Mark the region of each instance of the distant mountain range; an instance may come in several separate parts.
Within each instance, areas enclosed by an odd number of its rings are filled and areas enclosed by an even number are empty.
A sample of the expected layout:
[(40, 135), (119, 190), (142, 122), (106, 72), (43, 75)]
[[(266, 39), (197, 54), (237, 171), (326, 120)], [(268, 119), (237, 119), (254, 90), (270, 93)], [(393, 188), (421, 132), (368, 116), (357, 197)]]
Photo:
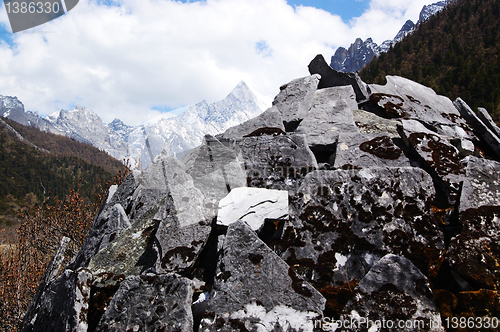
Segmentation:
[(264, 111), (266, 107), (265, 103), (256, 96), (242, 80), (223, 100), (209, 104), (204, 101), (187, 107), (180, 115), (168, 118), (163, 118), (156, 122), (151, 124), (132, 126), (124, 124), (119, 118), (106, 125), (99, 116), (91, 110), (78, 106), (70, 111), (62, 110), (46, 117), (42, 117), (35, 113), (25, 110), (23, 103), (15, 97), (0, 96), (0, 115), (25, 125), (34, 126), (41, 130), (70, 137), (82, 142), (88, 143), (106, 152), (118, 160), (128, 159), (132, 168), (145, 169), (149, 166), (155, 157), (165, 149), (173, 156), (181, 156), (188, 150), (201, 144), (204, 136), (208, 134), (215, 135), (258, 115)]
[[(330, 66), (337, 71), (346, 72), (355, 72), (359, 71), (376, 56), (378, 57), (381, 53), (386, 53), (393, 45), (402, 40), (405, 36), (414, 31), (416, 25), (409, 19), (403, 26), (393, 40), (386, 40), (381, 45), (377, 45), (370, 37), (364, 41), (360, 38), (357, 38), (355, 42), (347, 49), (340, 46), (332, 57)], [(424, 6), (420, 13), (418, 23), (427, 21), (432, 16), (443, 9), (447, 5), (448, 1), (441, 1), (436, 3)]]

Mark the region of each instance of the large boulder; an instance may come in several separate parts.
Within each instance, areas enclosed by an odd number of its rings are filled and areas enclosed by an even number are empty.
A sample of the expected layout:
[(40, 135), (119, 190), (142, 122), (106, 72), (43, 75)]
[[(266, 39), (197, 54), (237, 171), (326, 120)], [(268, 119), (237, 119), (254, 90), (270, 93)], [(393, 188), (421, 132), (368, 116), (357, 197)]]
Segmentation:
[(452, 269), (456, 273), (463, 279), (469, 281), (471, 290), (476, 286), (492, 289), (496, 289), (500, 274), (500, 244), (500, 163), (490, 160), (470, 157), (466, 178), (464, 179), (459, 208), (459, 216), (462, 227), (462, 232), (452, 239), (447, 256)]
[(222, 248), (214, 284), (210, 297), (205, 315), (201, 322), (199, 331), (231, 331), (235, 330), (246, 331), (260, 330), (267, 331), (313, 331), (313, 320), (321, 319), (325, 303), (325, 299), (313, 287), (303, 280), (263, 242), (258, 238), (254, 231), (244, 222), (238, 221), (229, 226)]
[(87, 331), (88, 323), (87, 315), (89, 308), (90, 297), (91, 293), (92, 275), (87, 269), (82, 268), (76, 271), (66, 270), (58, 277), (50, 282), (46, 287), (38, 300), (25, 318), (23, 325), (20, 331), (27, 332), (43, 332), (47, 331), (60, 332), (72, 331), (71, 332)]
[(347, 303), (341, 320), (349, 322), (353, 321), (357, 324), (348, 327), (345, 331), (371, 331), (375, 330), (420, 331), (444, 332), (440, 314), (435, 303), (428, 279), (408, 259), (396, 255), (388, 254), (378, 261), (355, 288), (353, 298)]
[(191, 308), (193, 293), (193, 285), (192, 281), (174, 274), (155, 275), (151, 273), (139, 276), (130, 276), (122, 282), (97, 326), (96, 331), (142, 331), (146, 332), (167, 331), (193, 332), (193, 318)]
[(360, 281), (373, 265), (385, 254), (391, 253), (407, 257), (427, 275), (435, 275), (439, 270), (444, 250), (444, 237), (431, 212), (431, 207), (435, 193), (432, 178), (422, 170), (417, 168), (389, 168), (385, 167), (313, 172), (307, 175), (292, 202), (295, 210), (294, 217), (284, 230), (283, 239), (272, 244), (282, 253), (282, 258), (326, 297), (331, 314), (338, 313), (348, 295), (336, 296)]
[(248, 137), (238, 142), (238, 148), (241, 152), (244, 162), (247, 175), (247, 186), (254, 187), (283, 190), (296, 190), (302, 178), (308, 173), (318, 168), (318, 164), (314, 155), (308, 146), (307, 141), (304, 135), (294, 134), (286, 134), (288, 135)]

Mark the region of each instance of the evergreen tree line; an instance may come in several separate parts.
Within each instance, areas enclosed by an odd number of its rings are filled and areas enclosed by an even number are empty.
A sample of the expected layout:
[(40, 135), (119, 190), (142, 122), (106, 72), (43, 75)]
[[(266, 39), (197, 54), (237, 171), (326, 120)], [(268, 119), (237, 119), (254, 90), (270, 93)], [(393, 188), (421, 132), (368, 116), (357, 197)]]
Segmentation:
[(500, 45), (500, 0), (454, 0), (443, 10), (418, 26), (414, 32), (395, 45), (387, 52), (372, 60), (360, 73), (361, 78), (366, 82), (378, 84), (385, 84), (385, 75), (396, 75), (408, 78), (432, 88), (439, 94), (447, 96), (453, 100), (461, 96), (474, 110), (478, 107), (484, 107), (491, 113), (496, 122), (500, 122), (500, 59), (499, 55)]
[(81, 196), (86, 199), (93, 199), (99, 185), (99, 180), (106, 182), (112, 179), (119, 171), (123, 171), (124, 167), (122, 163), (103, 152), (91, 146), (63, 136), (43, 132), (36, 128), (24, 126), (7, 119), (2, 119), (23, 136), (25, 140), (19, 140), (13, 133), (4, 126), (0, 126), (0, 215), (14, 215), (12, 200), (21, 206), (34, 203), (26, 201), (25, 197), (36, 197), (37, 202), (43, 202), (46, 198), (64, 197), (78, 188)]

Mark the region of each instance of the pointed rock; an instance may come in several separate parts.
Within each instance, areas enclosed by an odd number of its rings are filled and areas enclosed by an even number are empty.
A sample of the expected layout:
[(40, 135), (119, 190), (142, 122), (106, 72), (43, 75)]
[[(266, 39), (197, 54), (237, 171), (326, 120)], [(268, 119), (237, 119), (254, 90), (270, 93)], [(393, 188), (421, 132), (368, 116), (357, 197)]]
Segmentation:
[(373, 113), (363, 110), (353, 110), (353, 116), (354, 120), (359, 132), (367, 134), (378, 134), (387, 133), (392, 138), (396, 137), (399, 138), (399, 134), (396, 127), (402, 123), (398, 120), (394, 120), (388, 119), (378, 116)]
[(280, 93), (275, 98), (272, 104), (280, 111), (285, 127), (287, 132), (294, 131), (300, 122), (304, 119), (312, 105), (313, 99), (319, 83), (320, 77), (318, 74), (294, 80), (280, 87)]
[[(297, 194), (293, 197), (291, 211), (291, 222), (285, 226), (282, 240), (271, 243), (279, 252), (283, 252), (282, 258), (326, 297), (328, 310), (333, 310), (332, 314), (339, 314), (338, 309), (343, 307), (350, 295), (349, 289), (354, 287), (383, 255), (390, 253), (401, 255), (413, 261), (426, 274), (435, 275), (439, 269), (444, 248), (443, 235), (432, 214), (431, 207), (435, 193), (432, 179), (426, 172), (417, 168), (385, 168), (364, 168), (360, 170), (315, 171), (306, 176)], [(341, 298), (336, 295), (344, 294)]]
[[(444, 332), (439, 311), (436, 306), (427, 277), (423, 274), (407, 258), (389, 254), (381, 259), (367, 274), (354, 290), (354, 296), (346, 305), (341, 320), (351, 321), (356, 320), (359, 324), (345, 330), (348, 331), (371, 331), (374, 325), (370, 326), (368, 319), (373, 323), (377, 321), (395, 325), (385, 327), (389, 330), (395, 329), (401, 331), (421, 331)], [(418, 321), (419, 326), (414, 325), (410, 326), (406, 324), (416, 324)], [(395, 324), (399, 323), (405, 324), (401, 326)]]
[(189, 332), (193, 331), (193, 320), (191, 308), (194, 287), (192, 281), (174, 274), (157, 275), (148, 274), (128, 277), (122, 282), (101, 319), (95, 331), (124, 331), (128, 330), (149, 332), (164, 331), (172, 331)]
[(294, 271), (269, 248), (262, 242), (246, 223), (239, 221), (229, 226), (218, 265), (215, 281), (208, 305), (205, 318), (201, 322), (200, 331), (227, 331), (236, 329), (252, 331), (262, 327), (266, 331), (280, 330), (285, 331), (313, 331), (313, 321), (321, 318), (325, 303), (325, 300), (313, 287), (296, 275)]
[(101, 211), (93, 223), (89, 232), (83, 244), (75, 257), (74, 257), (67, 268), (75, 270), (81, 267), (87, 267), (92, 257), (101, 249), (110, 242), (114, 240), (121, 232), (130, 226), (130, 219), (125, 211), (130, 211), (133, 205), (132, 196), (138, 185), (139, 172), (131, 172), (125, 179), (122, 184), (114, 193), (110, 191), (106, 202)]
[(322, 55), (317, 55), (310, 63), (308, 66), (310, 74), (319, 74), (321, 77), (318, 87), (318, 89), (328, 88), (329, 87), (346, 86), (351, 85), (356, 95), (356, 101), (361, 102), (367, 100), (369, 96), (366, 86), (362, 81), (357, 73), (344, 73), (336, 71), (329, 66)]

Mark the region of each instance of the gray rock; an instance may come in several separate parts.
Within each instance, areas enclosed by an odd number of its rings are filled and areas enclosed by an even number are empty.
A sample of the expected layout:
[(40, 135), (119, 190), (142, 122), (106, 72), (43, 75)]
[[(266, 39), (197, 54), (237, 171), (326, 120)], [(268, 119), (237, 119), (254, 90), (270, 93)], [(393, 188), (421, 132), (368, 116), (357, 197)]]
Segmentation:
[(193, 285), (192, 281), (174, 274), (160, 275), (147, 274), (139, 276), (130, 276), (122, 282), (101, 319), (96, 331), (169, 331), (176, 331), (189, 332), (193, 331), (193, 320), (191, 306), (193, 291)]
[(321, 89), (330, 87), (345, 86), (351, 85), (356, 95), (356, 101), (361, 102), (367, 100), (369, 95), (366, 85), (362, 81), (357, 73), (344, 73), (336, 71), (329, 66), (322, 55), (317, 55), (310, 63), (308, 66), (309, 71), (311, 75), (318, 74), (322, 77), (317, 88)]
[(359, 132), (367, 134), (377, 134), (388, 133), (391, 138), (395, 137), (399, 138), (399, 134), (397, 130), (397, 126), (402, 123), (397, 120), (392, 120), (383, 118), (373, 113), (362, 110), (353, 110), (353, 116), (354, 120)]
[(388, 133), (376, 134), (342, 133), (339, 137), (335, 157), (334, 168), (341, 168), (366, 167), (406, 167), (411, 165), (409, 160), (398, 146), (394, 144), (393, 140)]
[(459, 113), (448, 98), (443, 96), (437, 95), (434, 90), (407, 79), (397, 76), (386, 76), (387, 84), (383, 86), (379, 85), (369, 85), (372, 92), (370, 99), (382, 108), (387, 115), (399, 118), (417, 120), (431, 127), (435, 127), (440, 125), (457, 126), (466, 126), (465, 120), (461, 117)]
[(246, 186), (246, 175), (243, 162), (239, 156), (231, 149), (227, 148), (216, 139), (210, 135), (206, 135), (203, 145), (194, 150), (189, 154), (185, 156), (182, 160), (186, 165), (186, 171), (192, 178), (193, 183), (196, 188), (200, 190), (204, 197), (204, 206), (207, 220), (211, 220), (217, 215), (217, 208), (219, 201), (229, 193), (232, 189)]
[(304, 135), (291, 134), (289, 135), (250, 137), (245, 138), (238, 143), (238, 147), (241, 151), (241, 154), (244, 161), (247, 175), (247, 186), (254, 187), (283, 190), (296, 190), (302, 178), (309, 172), (319, 168), (314, 155), (308, 146)]
[(427, 275), (435, 274), (439, 269), (444, 248), (443, 236), (431, 212), (431, 207), (435, 193), (432, 179), (426, 172), (417, 168), (385, 168), (364, 168), (360, 170), (315, 171), (307, 175), (298, 192), (293, 198), (291, 211), (296, 210), (295, 217), (290, 224), (285, 227), (282, 240), (272, 243), (283, 259), (316, 288), (322, 290), (330, 308), (341, 307), (346, 303), (336, 297), (338, 292), (358, 283), (375, 263), (385, 254), (391, 253), (407, 257)]
[(333, 150), (337, 142), (339, 133), (346, 132), (357, 132), (357, 128), (353, 120), (352, 110), (357, 109), (357, 105), (354, 92), (351, 86), (337, 87), (327, 88), (316, 91), (311, 109), (295, 131), (296, 133), (306, 135), (307, 142), (311, 150)]
[(259, 232), (262, 228), (266, 219), (271, 220), (283, 220), (288, 217), (288, 192), (281, 190), (275, 190), (259, 188), (235, 188), (224, 198), (219, 203), (219, 208), (217, 218), (217, 224), (227, 226), (239, 220), (246, 222), (250, 226), (252, 230)]
[(280, 111), (275, 107), (271, 107), (261, 114), (239, 125), (229, 128), (223, 133), (216, 136), (219, 139), (240, 139), (246, 136), (258, 136), (262, 134), (277, 134), (285, 132), (285, 127), (283, 123), (283, 119)]
[(467, 176), (464, 180), (460, 201), (459, 216), (462, 227), (462, 232), (452, 239), (447, 257), (453, 270), (464, 279), (472, 281), (486, 288), (493, 289), (500, 277), (500, 268), (498, 264), (500, 257), (500, 226), (499, 222), (500, 212), (500, 163), (490, 160), (476, 158), (471, 156), (467, 168)]
[(130, 220), (125, 211), (130, 211), (133, 205), (132, 196), (138, 185), (138, 177), (140, 176), (138, 172), (131, 172), (125, 179), (120, 187), (113, 193), (108, 193), (108, 198), (100, 213), (94, 221), (84, 242), (79, 251), (68, 265), (68, 269), (75, 270), (81, 267), (87, 267), (91, 258), (106, 244), (110, 242), (130, 224)]
[(219, 260), (215, 281), (205, 316), (201, 322), (200, 331), (227, 331), (238, 330), (289, 331), (313, 331), (313, 319), (321, 319), (325, 304), (325, 299), (309, 284), (297, 276), (293, 270), (259, 239), (246, 223), (239, 221), (230, 225), (224, 242), (221, 256)]
[(478, 107), (478, 114), (477, 114), (480, 119), (496, 136), (500, 138), (500, 129), (496, 124), (486, 109), (480, 107), (479, 109)]
[(74, 332), (87, 331), (88, 324), (87, 319), (87, 313), (89, 308), (90, 294), (90, 289), (92, 282), (92, 274), (86, 269), (80, 269), (77, 271), (65, 270), (60, 276), (49, 283), (31, 312), (25, 317), (21, 331), (26, 332), (47, 331), (62, 332), (69, 331)]
[(460, 185), (465, 175), (465, 168), (459, 157), (459, 152), (448, 140), (434, 132), (430, 131), (419, 122), (414, 120), (402, 120), (402, 125), (400, 128), (401, 137), (405, 140), (406, 144), (416, 152), (426, 164), (433, 175), (438, 179), (440, 184), (447, 195), (450, 203), (455, 202), (458, 196)]
[(453, 103), (460, 112), (465, 119), (469, 122), (476, 132), (485, 143), (500, 157), (500, 138), (494, 134), (486, 124), (481, 121), (478, 117), (472, 110), (461, 98), (457, 98)]
[[(354, 290), (354, 296), (346, 305), (341, 320), (351, 321), (353, 319), (358, 321), (359, 325), (344, 329), (348, 331), (372, 331), (373, 327), (366, 319), (370, 319), (372, 325), (376, 321), (394, 325), (381, 326), (382, 330), (415, 331), (436, 331), (444, 332), (439, 311), (436, 306), (427, 277), (423, 274), (407, 258), (389, 254), (381, 259), (367, 274)], [(397, 325), (400, 321), (404, 324), (417, 322), (423, 325), (415, 326)]]
[[(138, 275), (155, 264), (156, 260), (156, 256), (154, 251), (151, 247), (156, 232), (160, 222), (155, 216), (160, 208), (158, 205), (147, 212), (129, 228), (123, 232), (115, 239), (93, 256), (88, 265), (88, 269), (93, 273), (96, 282), (107, 284), (119, 284), (126, 277), (132, 275)], [(160, 205), (172, 204), (167, 197), (160, 201)], [(109, 280), (110, 275), (115, 279)]]
[(459, 157), (462, 158), (472, 155), (475, 151), (475, 147), (473, 142), (471, 140), (464, 138), (455, 138), (450, 140), (451, 144), (456, 147), (459, 153)]
[(313, 75), (307, 77), (296, 79), (280, 87), (280, 93), (275, 98), (272, 104), (280, 111), (285, 127), (287, 132), (293, 131), (304, 118), (311, 107), (318, 84), (320, 79), (320, 75)]

